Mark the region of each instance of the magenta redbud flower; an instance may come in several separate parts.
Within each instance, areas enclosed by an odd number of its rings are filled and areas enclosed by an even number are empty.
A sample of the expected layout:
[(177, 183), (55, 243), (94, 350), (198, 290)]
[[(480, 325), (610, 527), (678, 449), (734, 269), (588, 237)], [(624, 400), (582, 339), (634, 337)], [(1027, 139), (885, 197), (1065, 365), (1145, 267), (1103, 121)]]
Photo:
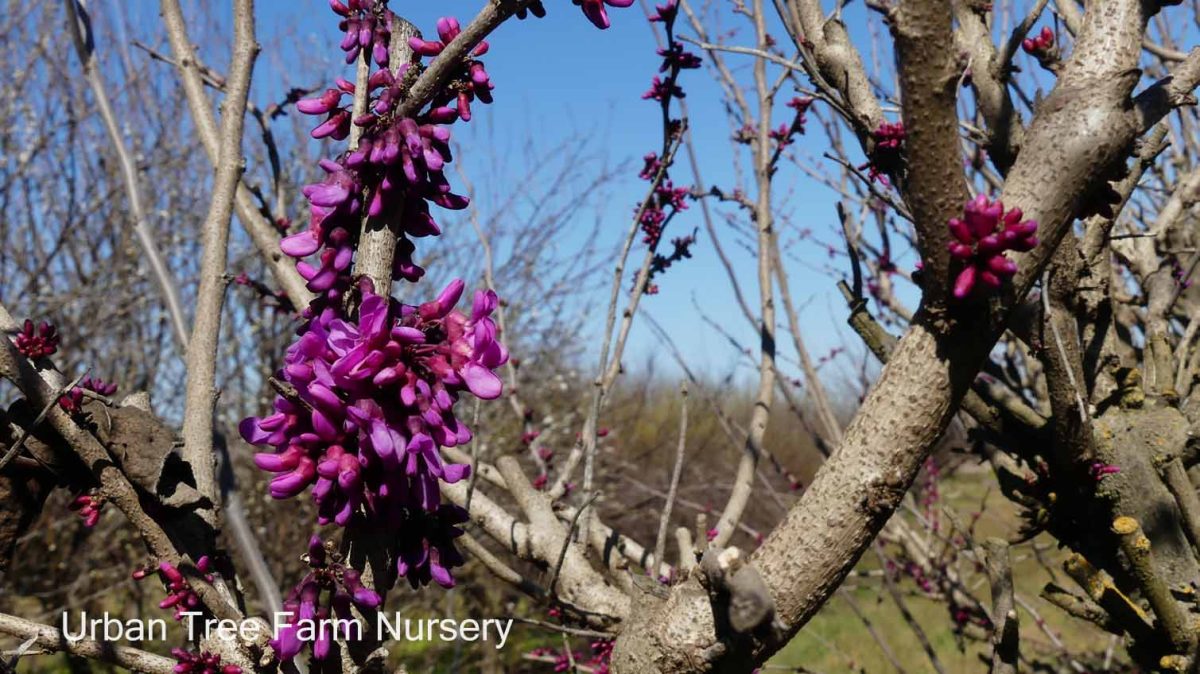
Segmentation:
[(462, 281), (454, 281), (436, 299), (418, 306), (401, 305), (364, 289), (358, 320), (348, 322), (329, 307), (311, 322), (305, 335), (289, 349), (281, 377), (296, 389), (301, 404), (279, 397), (274, 415), (245, 420), (240, 427), (243, 437), (253, 444), (274, 446), (275, 453), (259, 453), (254, 460), (260, 468), (277, 474), (269, 486), (274, 498), (291, 498), (312, 485), (320, 521), (344, 525), (361, 509), (366, 516), (398, 527), (406, 509), (433, 510), (439, 505), (439, 481), (454, 483), (468, 475), (466, 465), (444, 464), (436, 447), (461, 445), (470, 440), (470, 431), (452, 412), (459, 395), (467, 392), (484, 399), (499, 397), (503, 384), (494, 372), (508, 357), (490, 317), (499, 303), (494, 292), (476, 292), (469, 317), (455, 309), (465, 289)]
[(803, 97), (794, 97), (786, 103), (786, 106), (795, 110), (800, 113), (805, 112), (812, 105), (815, 100), (813, 97), (809, 96)]
[[(278, 635), (270, 643), (281, 660), (290, 660), (300, 653), (304, 646), (297, 622), (301, 620), (336, 618), (347, 620), (353, 619), (352, 606), (366, 612), (377, 610), (383, 602), (379, 594), (362, 583), (361, 572), (346, 565), (346, 561), (332, 545), (323, 543), (319, 537), (311, 536), (306, 559), (310, 571), (289, 593), (283, 603), (284, 613), (288, 614), (287, 626), (279, 626)], [(347, 628), (340, 634), (331, 634), (326, 630), (318, 631), (310, 645), (314, 657), (321, 661), (330, 655), (332, 638), (348, 638), (352, 636)]]
[(69, 414), (75, 415), (82, 412), (83, 395), (82, 391), (79, 387), (75, 387), (69, 392), (59, 397), (58, 403), (61, 408)]
[(605, 6), (606, 5), (619, 8), (625, 8), (629, 7), (633, 4), (634, 0), (572, 0), (573, 3), (580, 6), (584, 14), (597, 28), (606, 29), (610, 27), (610, 23)]
[(664, 101), (671, 97), (680, 98), (685, 98), (686, 94), (678, 84), (672, 82), (670, 79), (665, 80), (655, 75), (652, 79), (651, 88), (641, 95), (642, 99), (649, 100)]
[[(448, 88), (444, 98), (439, 98), (430, 112), (423, 117), (436, 123), (448, 123), (457, 120), (470, 121), (471, 115), (470, 104), (477, 98), (485, 103), (491, 103), (493, 86), (482, 62), (475, 59), (487, 53), (489, 45), (482, 41), (471, 50), (472, 59), (465, 62), (459, 75), (453, 79), (454, 85)], [(450, 17), (442, 17), (437, 24), (439, 40), (426, 40), (414, 37), (409, 42), (411, 48), (418, 54), (425, 57), (435, 57), (440, 55), (447, 45), (461, 34), (461, 27), (457, 19)], [(457, 106), (452, 116), (445, 103), (454, 98)]]
[(869, 169), (868, 179), (872, 181), (877, 180), (886, 186), (890, 185), (886, 174), (897, 170), (901, 164), (901, 149), (906, 136), (906, 131), (902, 122), (889, 123), (885, 121), (880, 123), (879, 127), (870, 134), (875, 143), (870, 157), (870, 161), (856, 168), (860, 170)]
[(59, 397), (58, 402), (61, 408), (70, 414), (81, 414), (84, 398), (84, 390), (88, 390), (103, 396), (112, 396), (117, 390), (117, 385), (104, 382), (103, 380), (89, 376), (85, 376), (76, 387), (67, 393)]
[(327, 137), (331, 137), (336, 140), (343, 140), (349, 135), (351, 118), (349, 110), (343, 110), (339, 109), (331, 114), (326, 121), (313, 129), (310, 134), (312, 138), (319, 139)]
[(445, 47), (444, 43), (436, 41), (430, 41), (424, 40), (418, 37), (413, 37), (409, 39), (409, 45), (414, 52), (422, 56), (432, 57), (440, 54)]
[(339, 22), (339, 28), (344, 34), (340, 47), (345, 53), (345, 63), (353, 63), (363, 49), (369, 50), (376, 63), (382, 67), (388, 64), (388, 44), (390, 40), (390, 20), (393, 15), (389, 10), (383, 9), (382, 14), (377, 17), (375, 0), (349, 0), (343, 3), (339, 0), (330, 0), (330, 8), (343, 19)]
[(318, 97), (300, 100), (296, 104), (297, 109), (304, 114), (316, 115), (325, 114), (332, 112), (340, 107), (341, 97), (346, 93), (338, 89), (330, 88)]
[(1016, 264), (1003, 254), (1008, 250), (1023, 252), (1033, 249), (1039, 243), (1035, 235), (1038, 226), (1036, 221), (1022, 221), (1022, 212), (1018, 207), (1006, 211), (1000, 200), (992, 201), (982, 194), (966, 204), (963, 219), (953, 218), (947, 224), (954, 239), (948, 246), (952, 257), (966, 264), (955, 279), (953, 293), (956, 298), (963, 299), (981, 286), (994, 290), (1000, 287), (1004, 278), (1012, 277), (1017, 270)]
[(903, 142), (906, 138), (906, 131), (903, 122), (888, 123), (883, 121), (878, 128), (872, 133), (872, 137), (875, 139), (877, 148), (892, 150), (898, 150)]
[(1088, 468), (1089, 475), (1095, 480), (1099, 481), (1108, 476), (1120, 472), (1120, 467), (1105, 463), (1099, 460), (1094, 460), (1089, 463)]
[(520, 9), (518, 9), (516, 14), (519, 19), (523, 20), (527, 18), (527, 13), (532, 15), (537, 18), (545, 18), (546, 12), (541, 0), (534, 0), (526, 6)]
[(702, 62), (698, 56), (685, 50), (683, 44), (679, 42), (672, 42), (669, 48), (661, 48), (657, 50), (658, 55), (663, 57), (663, 62), (660, 67), (659, 72), (665, 72), (673, 68), (684, 69), (694, 69), (699, 68)]
[(1042, 28), (1039, 34), (1032, 38), (1027, 38), (1022, 41), (1022, 49), (1027, 53), (1035, 55), (1039, 53), (1045, 53), (1055, 45), (1055, 35), (1053, 31), (1048, 25)]
[[(173, 565), (168, 562), (164, 561), (158, 565), (157, 570), (166, 586), (167, 596), (159, 604), (160, 608), (174, 608), (175, 620), (182, 620), (184, 612), (197, 609), (200, 605), (199, 596), (195, 593), (182, 573)], [(213, 576), (209, 573), (211, 561), (209, 557), (203, 555), (196, 563), (196, 567), (208, 582), (213, 582)], [(153, 569), (142, 569), (134, 572), (134, 579), (140, 579), (146, 577)]]
[(92, 528), (97, 524), (101, 513), (101, 509), (105, 502), (104, 497), (94, 490), (88, 493), (81, 494), (74, 499), (69, 505), (69, 509), (75, 512), (83, 519), (83, 523), (86, 528)]
[(441, 17), (437, 22), (436, 26), (439, 37), (443, 43), (448, 44), (456, 38), (461, 32), (461, 27), (457, 19), (453, 17)]
[(220, 655), (205, 651), (198, 653), (192, 652), (179, 648), (172, 648), (171, 653), (179, 663), (173, 667), (174, 674), (241, 674), (242, 670), (239, 666), (230, 664), (225, 666), (221, 664), (222, 659)]
[(662, 164), (656, 152), (650, 152), (644, 156), (644, 165), (642, 169), (639, 173), (639, 178), (646, 180), (653, 180), (658, 174), (662, 167)]
[(416, 513), (406, 525), (406, 536), (402, 539), (397, 568), (399, 574), (406, 577), (413, 588), (425, 585), (432, 581), (447, 589), (456, 586), (451, 570), (465, 561), (452, 542), (464, 533), (458, 526), (469, 520), (467, 512), (458, 506), (443, 504), (432, 512)]
[(780, 147), (785, 147), (789, 145), (793, 142), (792, 137), (793, 135), (792, 126), (786, 123), (782, 123), (779, 127), (769, 132), (769, 137), (777, 142)]
[(25, 319), (21, 331), (15, 336), (14, 341), (17, 350), (25, 357), (32, 360), (52, 355), (56, 353), (60, 338), (54, 325), (47, 322), (43, 322), (35, 328), (33, 320)]
[(656, 5), (656, 14), (648, 19), (651, 22), (663, 22), (669, 24), (675, 21), (679, 8), (677, 0), (669, 0), (665, 5)]
[(90, 376), (85, 376), (80, 382), (80, 387), (106, 397), (115, 394), (118, 389), (117, 385), (112, 383), (108, 383), (98, 378), (94, 378)]

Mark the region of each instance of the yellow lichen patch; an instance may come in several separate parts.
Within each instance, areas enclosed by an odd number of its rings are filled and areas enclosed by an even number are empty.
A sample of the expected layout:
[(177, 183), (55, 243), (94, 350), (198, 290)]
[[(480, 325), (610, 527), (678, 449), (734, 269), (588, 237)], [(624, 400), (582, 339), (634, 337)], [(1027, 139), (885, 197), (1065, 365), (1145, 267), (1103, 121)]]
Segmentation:
[(1099, 601), (1104, 594), (1105, 584), (1100, 575), (1083, 556), (1076, 553), (1064, 561), (1063, 565), (1068, 574), (1078, 582), (1093, 600)]
[(1074, 553), (1064, 561), (1063, 566), (1066, 571), (1085, 591), (1091, 598), (1107, 610), (1116, 615), (1125, 616), (1148, 623), (1148, 616), (1141, 608), (1115, 586), (1107, 574), (1095, 567), (1082, 555)]
[(1175, 654), (1165, 655), (1160, 658), (1159, 665), (1164, 670), (1169, 671), (1182, 672), (1187, 669), (1188, 661), (1188, 657)]
[(1128, 535), (1137, 531), (1139, 527), (1138, 523), (1134, 518), (1126, 516), (1120, 516), (1113, 521), (1112, 530), (1119, 535)]

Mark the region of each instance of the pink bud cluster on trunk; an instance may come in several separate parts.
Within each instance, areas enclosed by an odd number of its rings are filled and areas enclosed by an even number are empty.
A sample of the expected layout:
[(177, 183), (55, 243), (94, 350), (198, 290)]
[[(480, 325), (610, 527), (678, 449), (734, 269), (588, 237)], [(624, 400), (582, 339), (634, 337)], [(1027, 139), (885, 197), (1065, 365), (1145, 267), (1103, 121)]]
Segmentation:
[(1030, 251), (1037, 245), (1037, 221), (1022, 221), (1022, 211), (1018, 208), (1006, 210), (999, 200), (994, 201), (981, 194), (966, 204), (963, 218), (951, 218), (947, 224), (954, 239), (949, 245), (951, 256), (963, 264), (955, 279), (952, 292), (956, 298), (963, 299), (977, 292), (993, 291), (1000, 288), (1004, 279), (1012, 276), (1017, 270), (1016, 264), (1005, 255), (1005, 251)]

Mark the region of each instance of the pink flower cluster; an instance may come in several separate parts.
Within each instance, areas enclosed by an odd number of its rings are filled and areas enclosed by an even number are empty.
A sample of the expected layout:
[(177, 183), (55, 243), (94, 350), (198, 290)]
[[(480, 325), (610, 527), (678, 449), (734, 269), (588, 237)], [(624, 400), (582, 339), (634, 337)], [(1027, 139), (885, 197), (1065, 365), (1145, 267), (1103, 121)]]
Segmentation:
[(907, 135), (903, 122), (891, 123), (884, 121), (871, 134), (874, 144), (870, 161), (857, 168), (869, 170), (869, 180), (873, 181), (877, 180), (886, 186), (890, 185), (887, 174), (896, 172), (900, 167), (902, 147)]
[(60, 338), (54, 325), (44, 321), (36, 327), (32, 320), (26, 319), (23, 324), (21, 331), (15, 336), (14, 342), (18, 352), (27, 358), (33, 360), (52, 355), (56, 353)]
[(69, 509), (75, 512), (83, 519), (83, 523), (86, 528), (92, 528), (98, 523), (105, 500), (102, 495), (94, 491), (78, 495), (69, 505)]
[[(611, 7), (626, 8), (631, 6), (634, 0), (572, 0), (573, 4), (580, 6), (585, 16), (599, 29), (606, 29), (611, 25), (607, 13), (606, 5)], [(546, 10), (542, 0), (534, 0), (516, 11), (516, 16), (521, 19), (525, 19), (530, 14), (538, 18), (543, 18), (546, 14)]]
[(1099, 460), (1092, 460), (1087, 466), (1089, 475), (1092, 479), (1098, 482), (1107, 476), (1119, 473), (1121, 468), (1111, 464), (1107, 464)]
[(174, 674), (241, 674), (242, 670), (238, 665), (221, 665), (222, 659), (220, 655), (211, 653), (206, 651), (198, 653), (191, 652), (178, 648), (172, 648), (171, 653), (179, 663), (173, 667)]
[(816, 99), (806, 96), (804, 97), (793, 97), (786, 105), (794, 110), (795, 114), (791, 123), (782, 123), (778, 128), (771, 131), (770, 136), (777, 143), (779, 148), (786, 147), (792, 143), (795, 135), (804, 133), (804, 125), (807, 121), (806, 112)]
[[(160, 609), (174, 608), (175, 620), (182, 620), (184, 612), (195, 610), (200, 604), (200, 599), (178, 568), (168, 562), (164, 561), (158, 565), (157, 569), (166, 585), (167, 597), (158, 604)], [(206, 555), (199, 558), (196, 563), (196, 569), (201, 572), (209, 583), (213, 582), (213, 577), (210, 572), (212, 565), (210, 558)], [(136, 569), (131, 576), (136, 580), (140, 580), (153, 573), (154, 567)]]
[(673, 79), (669, 78), (665, 80), (656, 74), (652, 79), (651, 88), (641, 95), (643, 100), (653, 100), (661, 102), (665, 102), (673, 98), (681, 99), (686, 97), (686, 93), (683, 90)]
[(255, 455), (258, 467), (277, 474), (269, 489), (274, 498), (290, 498), (312, 485), (321, 523), (334, 522), (344, 527), (360, 508), (369, 518), (401, 527), (414, 509), (435, 512), (440, 501), (439, 481), (454, 483), (468, 475), (468, 465), (443, 464), (437, 447), (461, 445), (471, 439), (470, 429), (453, 415), (454, 405), (464, 391), (486, 400), (500, 396), (502, 383), (492, 371), (507, 361), (507, 352), (496, 338), (496, 327), (490, 316), (499, 302), (494, 292), (476, 292), (470, 317), (454, 310), (465, 285), (455, 280), (433, 301), (415, 307), (383, 298), (365, 288), (357, 322), (340, 317), (334, 308), (327, 308), (311, 322), (300, 340), (289, 348), (281, 376), (295, 391), (295, 397), (279, 396), (272, 416), (244, 420), (240, 427), (243, 437), (252, 444), (274, 446), (278, 452)]
[(700, 68), (701, 60), (697, 55), (685, 50), (683, 44), (674, 39), (673, 29), (678, 9), (677, 0), (671, 0), (665, 5), (657, 7), (657, 14), (651, 17), (651, 21), (662, 22), (667, 34), (668, 47), (658, 49), (657, 53), (662, 59), (659, 69), (660, 75), (653, 76), (651, 88), (642, 95), (642, 99), (658, 101), (666, 110), (672, 98), (685, 98), (686, 94), (677, 83), (679, 73), (683, 70)]
[[(476, 293), (470, 316), (454, 310), (465, 288), (461, 281), (452, 282), (433, 302), (405, 306), (365, 280), (357, 287), (358, 315), (347, 315), (344, 298), (354, 285), (350, 274), (362, 218), (388, 221), (402, 212), (394, 275), (415, 283), (425, 272), (412, 261), (412, 239), (441, 233), (428, 205), (464, 209), (467, 199), (451, 193), (444, 170), (451, 157), (447, 124), (470, 118), (471, 101), (490, 102), (492, 85), (480, 60), (468, 59), (421, 115), (400, 117), (396, 107), (407, 94), (409, 63), (370, 74), (369, 112), (353, 120), (342, 99), (356, 87), (343, 79), (319, 97), (297, 103), (303, 113), (328, 116), (313, 132), (314, 137), (346, 138), (353, 123), (363, 130), (358, 147), (334, 160), (322, 160), (326, 180), (303, 188), (312, 212), (308, 229), (285, 238), (281, 244), (318, 298), (305, 312), (306, 321), (278, 376), (284, 385), (272, 415), (244, 420), (239, 428), (247, 442), (275, 449), (255, 456), (258, 467), (276, 474), (269, 486), (273, 498), (291, 498), (311, 487), (320, 522), (344, 526), (357, 516), (405, 536), (396, 567), (415, 585), (434, 580), (450, 586), (449, 567), (460, 561), (456, 552), (421, 554), (455, 538), (461, 518), (441, 505), (439, 481), (456, 482), (468, 474), (468, 466), (442, 463), (439, 449), (468, 442), (472, 433), (452, 412), (462, 392), (490, 400), (501, 395), (501, 382), (492, 371), (508, 359), (490, 316), (499, 303), (494, 291)], [(358, 21), (359, 48), (386, 49), (395, 17), (381, 1), (333, 7), (346, 21)], [(421, 56), (436, 57), (463, 32), (457, 20), (445, 17), (438, 22), (438, 41), (410, 40), (410, 46)], [(483, 42), (471, 51), (474, 58), (488, 51)], [(302, 260), (318, 254), (315, 264)]]
[(644, 235), (643, 242), (652, 247), (656, 247), (660, 240), (665, 224), (676, 212), (686, 210), (688, 206), (687, 199), (690, 195), (690, 190), (685, 187), (676, 188), (670, 180), (663, 180), (655, 187), (653, 196), (650, 201), (641, 211), (640, 221), (641, 229)]
[(388, 41), (390, 37), (390, 25), (383, 3), (377, 3), (373, 0), (348, 0), (344, 3), (339, 0), (329, 0), (330, 8), (343, 18), (338, 25), (345, 35), (340, 47), (346, 52), (346, 63), (353, 63), (358, 57), (361, 50), (368, 50), (377, 64), (385, 67), (388, 63)]
[(643, 168), (639, 173), (639, 178), (646, 180), (654, 180), (662, 168), (662, 163), (655, 152), (650, 152), (643, 157), (644, 164)]
[(574, 4), (580, 6), (584, 14), (597, 28), (606, 29), (610, 26), (610, 23), (605, 6), (624, 8), (630, 7), (635, 0), (571, 0)]
[(1045, 26), (1038, 34), (1031, 38), (1027, 38), (1022, 41), (1022, 48), (1027, 54), (1035, 55), (1046, 54), (1055, 46), (1056, 40), (1054, 32), (1049, 26)]
[[(302, 113), (323, 117), (310, 135), (340, 141), (356, 134), (358, 145), (319, 163), (326, 175), (322, 181), (302, 188), (309, 203), (309, 227), (282, 239), (281, 250), (298, 261), (296, 267), (317, 297), (303, 312), (304, 322), (273, 383), (278, 393), (272, 414), (245, 419), (238, 428), (247, 442), (272, 449), (255, 455), (256, 465), (273, 475), (268, 491), (276, 499), (292, 498), (311, 488), (319, 523), (343, 526), (356, 522), (391, 536), (395, 570), (415, 588), (432, 582), (453, 587), (451, 569), (464, 562), (453, 543), (467, 517), (464, 510), (441, 502), (441, 482), (454, 483), (468, 476), (470, 466), (443, 462), (439, 449), (470, 442), (471, 431), (453, 412), (459, 397), (467, 393), (481, 399), (495, 399), (503, 388), (494, 371), (509, 359), (491, 316), (500, 302), (492, 290), (475, 293), (469, 314), (456, 310), (465, 285), (453, 280), (433, 301), (405, 305), (365, 278), (356, 283), (351, 274), (362, 226), (387, 225), (399, 232), (392, 276), (417, 283), (425, 271), (413, 261), (413, 239), (441, 234), (430, 205), (455, 210), (467, 207), (468, 199), (452, 192), (444, 170), (452, 159), (449, 124), (472, 119), (472, 102), (491, 103), (493, 85), (481, 60), (489, 46), (482, 42), (468, 46), (469, 54), (419, 112), (400, 114), (422, 64), (398, 63), (368, 73), (365, 92), (343, 78), (319, 95), (296, 103)], [(309, 553), (310, 574), (290, 594), (284, 608), (302, 618), (342, 615), (354, 604), (361, 610), (377, 609), (382, 597), (362, 584), (359, 574), (314, 538)], [(359, 58), (384, 67), (399, 20), (383, 0), (329, 0), (346, 37), (341, 46), (350, 62)], [(463, 39), (463, 27), (452, 17), (437, 21), (437, 40), (411, 39), (408, 45), (418, 57), (440, 59), (451, 42)], [(283, 632), (275, 646), (285, 660), (302, 650), (296, 632)], [(602, 1), (585, 0), (583, 10), (599, 26), (609, 25)], [(352, 103), (356, 93), (367, 98), (367, 112), (355, 117)], [(518, 14), (545, 15), (542, 3), (533, 1)], [(311, 644), (318, 659), (329, 655), (329, 640)], [(607, 0), (609, 6), (627, 7), (633, 0)]]
[[(483, 63), (477, 59), (487, 53), (489, 46), (487, 42), (481, 41), (471, 52), (472, 59), (466, 62), (457, 80), (461, 83), (455, 94), (456, 108), (452, 111), (443, 104), (449, 101), (442, 101), (440, 106), (436, 100), (431, 114), (439, 121), (453, 121), (454, 116), (464, 121), (470, 121), (471, 117), (470, 103), (477, 98), (485, 104), (492, 103), (491, 91), (494, 87)], [(440, 41), (426, 41), (420, 38), (411, 38), (409, 42), (411, 48), (418, 54), (429, 57), (439, 56), (447, 45), (461, 34), (461, 26), (454, 17), (440, 18), (437, 25)]]
[[(320, 165), (327, 175), (324, 181), (302, 189), (311, 206), (309, 228), (285, 238), (281, 247), (286, 254), (299, 260), (317, 254), (316, 264), (301, 260), (296, 266), (312, 291), (332, 301), (348, 290), (348, 273), (362, 219), (384, 222), (399, 217), (398, 228), (401, 233), (395, 250), (394, 277), (416, 282), (425, 271), (411, 259), (416, 248), (411, 239), (440, 234), (440, 227), (430, 212), (430, 204), (453, 210), (466, 208), (469, 199), (453, 193), (444, 171), (451, 159), (449, 123), (471, 120), (471, 103), (476, 100), (490, 104), (493, 85), (481, 61), (472, 57), (463, 64), (424, 112), (410, 118), (397, 115), (397, 108), (413, 78), (405, 77), (413, 64), (401, 64), (395, 72), (386, 68), (376, 69), (369, 77), (368, 112), (352, 120), (352, 101), (357, 85), (340, 78), (320, 96), (299, 101), (296, 107), (305, 114), (324, 115), (326, 119), (311, 131), (314, 138), (346, 139), (353, 124), (362, 130), (358, 147), (332, 160), (321, 160)], [(420, 56), (435, 57), (462, 32), (457, 20), (444, 17), (437, 23), (440, 41), (410, 40), (410, 45)], [(386, 51), (392, 30), (378, 30), (378, 25), (389, 25), (398, 18), (380, 2), (375, 2), (371, 11), (373, 49)], [(483, 41), (472, 50), (473, 57), (483, 56), (489, 47)]]
[[(343, 559), (333, 546), (314, 536), (310, 539), (306, 560), (311, 570), (289, 594), (283, 603), (283, 613), (287, 614), (286, 619), (279, 625), (277, 634), (270, 644), (281, 660), (290, 660), (300, 653), (304, 645), (301, 636), (314, 632), (311, 646), (314, 657), (321, 661), (330, 656), (333, 638), (350, 638), (349, 626), (354, 617), (350, 607), (355, 606), (362, 610), (374, 610), (383, 604), (379, 594), (362, 584), (360, 572), (343, 564)], [(336, 635), (325, 629), (300, 631), (299, 626), (304, 621), (325, 621), (336, 617), (341, 622), (337, 623), (344, 631)]]
[(998, 200), (993, 201), (981, 194), (964, 206), (964, 218), (951, 218), (947, 224), (954, 239), (949, 245), (951, 256), (965, 264), (954, 281), (953, 295), (962, 300), (981, 287), (994, 290), (1000, 287), (1004, 278), (1011, 277), (1017, 270), (1016, 264), (1005, 256), (1005, 250), (1030, 251), (1038, 244), (1036, 233), (1038, 225), (1036, 221), (1022, 221), (1022, 212), (1018, 207), (1005, 211), (1003, 204)]
[(79, 385), (73, 388), (67, 393), (59, 397), (58, 403), (62, 409), (70, 414), (81, 414), (85, 390), (104, 396), (109, 397), (116, 393), (118, 388), (116, 384), (108, 383), (100, 379), (86, 376), (80, 380)]
[(872, 133), (877, 148), (890, 151), (898, 151), (902, 143), (906, 138), (906, 131), (903, 122), (887, 123), (889, 122), (882, 122), (876, 131)]
[[(656, 7), (656, 14), (650, 17), (650, 21), (662, 23), (669, 46), (656, 51), (662, 60), (658, 71), (664, 76), (654, 76), (651, 89), (642, 98), (659, 101), (664, 122), (664, 139), (662, 152), (665, 157), (671, 144), (682, 131), (684, 123), (671, 117), (671, 99), (684, 97), (684, 93), (677, 83), (682, 70), (699, 68), (701, 61), (699, 57), (685, 50), (682, 43), (674, 39), (674, 25), (678, 15), (678, 0), (670, 0), (665, 4)], [(665, 227), (676, 213), (687, 209), (691, 191), (685, 187), (675, 187), (669, 177), (669, 170), (658, 153), (650, 152), (643, 157), (644, 163), (638, 177), (651, 182), (653, 189), (648, 199), (635, 210), (643, 236), (642, 240), (653, 252), (659, 247)], [(694, 236), (673, 238), (675, 250), (669, 257), (654, 252), (649, 276), (645, 279), (644, 292), (652, 295), (658, 293), (658, 286), (652, 282), (656, 275), (663, 272), (675, 262), (690, 256), (690, 247), (694, 241)]]
[(590, 657), (585, 657), (584, 653), (577, 650), (558, 649), (545, 647), (535, 648), (528, 655), (535, 658), (551, 658), (553, 662), (553, 671), (557, 673), (579, 671), (579, 665), (585, 666), (587, 670), (597, 674), (608, 674), (611, 670), (611, 662), (614, 640), (604, 639), (599, 639), (589, 644), (591, 653)]

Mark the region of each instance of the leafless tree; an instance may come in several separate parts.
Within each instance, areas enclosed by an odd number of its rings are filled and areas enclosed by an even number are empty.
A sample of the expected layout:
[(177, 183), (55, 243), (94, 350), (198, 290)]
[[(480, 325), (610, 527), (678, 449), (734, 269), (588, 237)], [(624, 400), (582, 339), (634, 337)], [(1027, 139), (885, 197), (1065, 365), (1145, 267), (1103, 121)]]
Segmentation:
[[(657, 90), (663, 142), (642, 173), (649, 185), (615, 252), (592, 238), (577, 252), (552, 246), (565, 227), (586, 227), (587, 198), (614, 178), (583, 138), (528, 149), (535, 174), (516, 180), (535, 207), (519, 207), (507, 186), (456, 175), (475, 202), (423, 260), (434, 276), (474, 276), (506, 298), (492, 316), (514, 357), (500, 367), (506, 400), (467, 411), (477, 434), (467, 445), (439, 448), (446, 462), (471, 465), (470, 479), (440, 483), (441, 497), (470, 513), (460, 547), (494, 578), (556, 612), (557, 623), (524, 617), (534, 625), (607, 644), (589, 665), (564, 650), (568, 666), (630, 672), (750, 671), (778, 652), (834, 595), (876, 541), (881, 583), (936, 671), (946, 671), (889, 568), (901, 560), (925, 593), (949, 604), (961, 632), (991, 642), (990, 672), (1046, 665), (1084, 672), (1095, 653), (1074, 651), (1045, 628), (1032, 601), (1014, 590), (1009, 546), (1046, 532), (1070, 551), (1063, 569), (1076, 587), (1046, 586), (1045, 602), (1122, 638), (1130, 662), (1146, 670), (1196, 671), (1200, 522), (1192, 392), (1200, 372), (1200, 297), (1190, 281), (1199, 256), (1193, 239), (1200, 145), (1193, 89), (1200, 81), (1200, 51), (1179, 51), (1180, 23), (1196, 11), (1159, 0), (1062, 0), (996, 5), (968, 0), (868, 0), (869, 19), (849, 20), (853, 8), (810, 0), (738, 0), (729, 12), (686, 0), (647, 10), (667, 60)], [(278, 123), (308, 88), (261, 107), (249, 94), (258, 49), (252, 0), (232, 2), (232, 38), (185, 15), (177, 0), (161, 0), (163, 40), (99, 44), (94, 18), (80, 0), (56, 8), (9, 2), (0, 29), (32, 40), (0, 43), (2, 63), (18, 64), (0, 108), (9, 125), (2, 142), (0, 249), (0, 372), (15, 402), (0, 418), (0, 560), (8, 567), (21, 536), (62, 536), (40, 512), (58, 486), (121, 511), (99, 526), (135, 532), (154, 565), (167, 564), (212, 617), (257, 620), (273, 612), (288, 552), (273, 549), (253, 522), (272, 519), (233, 428), (272, 394), (302, 400), (266, 373), (278, 368), (295, 312), (314, 302), (314, 289), (280, 251), (300, 186), (314, 177), (293, 129)], [(756, 380), (748, 399), (722, 394), (678, 353), (671, 330), (645, 311), (656, 281), (694, 245), (712, 246), (737, 301), (713, 327), (744, 319), (759, 341), (749, 349)], [(852, 331), (883, 367), (859, 371), (869, 389), (851, 414), (829, 389), (808, 346), (794, 276), (796, 242), (818, 237), (828, 246)], [(609, 437), (614, 423), (637, 424), (645, 409), (621, 404), (631, 331), (638, 320), (650, 324), (689, 381), (677, 420), (650, 445), (667, 478), (652, 484)], [(402, 87), (395, 120), (430, 114), (487, 36), (507, 20), (546, 10), (537, 0), (490, 0), (419, 69), (402, 18), (391, 19), (390, 65)], [(973, 522), (936, 501), (938, 441), (956, 443), (988, 464), (1025, 519), (1011, 540), (976, 540)], [(681, 54), (685, 44), (700, 52), (725, 101), (737, 185), (708, 185), (676, 86), (694, 65)], [(176, 664), (151, 652), (84, 641), (67, 646), (43, 621), (0, 614), (0, 630), (39, 650), (62, 650), (157, 674)], [(391, 290), (403, 212), (362, 220), (351, 273)], [(381, 596), (395, 583), (393, 544), (353, 524), (345, 528), (340, 550)], [(800, 227), (786, 179), (813, 176), (834, 191), (826, 232)], [(265, 638), (197, 644), (244, 670), (289, 669)], [(50, 316), (82, 345), (59, 356), (28, 346), (39, 332), (13, 316)], [(329, 669), (381, 670), (388, 652), (380, 644), (341, 643)], [(598, 349), (579, 350), (586, 331), (572, 313), (587, 288), (602, 297)], [(719, 479), (697, 450), (696, 427), (711, 431), (702, 441), (737, 453), (732, 475)], [(104, 387), (78, 388), (83, 366), (111, 371), (138, 394), (114, 400)], [(1031, 614), (1055, 647), (1049, 656), (1022, 648), (1020, 612)], [(367, 115), (371, 55), (357, 53), (354, 119)], [(686, 195), (705, 234), (662, 246), (666, 229), (677, 232)], [(797, 134), (819, 132), (828, 151), (809, 158), (795, 148)], [(822, 463), (811, 477), (796, 467), (799, 443), (812, 443)], [(251, 603), (232, 565), (215, 553), (229, 545), (254, 586)], [(64, 89), (43, 99), (13, 93), (53, 77)], [(227, 73), (212, 69), (197, 43), (226, 49)], [(966, 563), (984, 571), (989, 597), (964, 580)], [(164, 83), (180, 95), (149, 101), (145, 81)], [(711, 511), (688, 494), (697, 485), (724, 501)], [(348, 132), (349, 150), (360, 150), (367, 122)], [(311, 523), (279, 522), (303, 540)], [(126, 131), (134, 123), (151, 130), (152, 143)], [(694, 526), (676, 526), (680, 512), (697, 515)], [(371, 16), (388, 17), (381, 3), (365, 3)], [(347, 317), (364, 295), (347, 294)], [(107, 550), (117, 565), (130, 551)]]

